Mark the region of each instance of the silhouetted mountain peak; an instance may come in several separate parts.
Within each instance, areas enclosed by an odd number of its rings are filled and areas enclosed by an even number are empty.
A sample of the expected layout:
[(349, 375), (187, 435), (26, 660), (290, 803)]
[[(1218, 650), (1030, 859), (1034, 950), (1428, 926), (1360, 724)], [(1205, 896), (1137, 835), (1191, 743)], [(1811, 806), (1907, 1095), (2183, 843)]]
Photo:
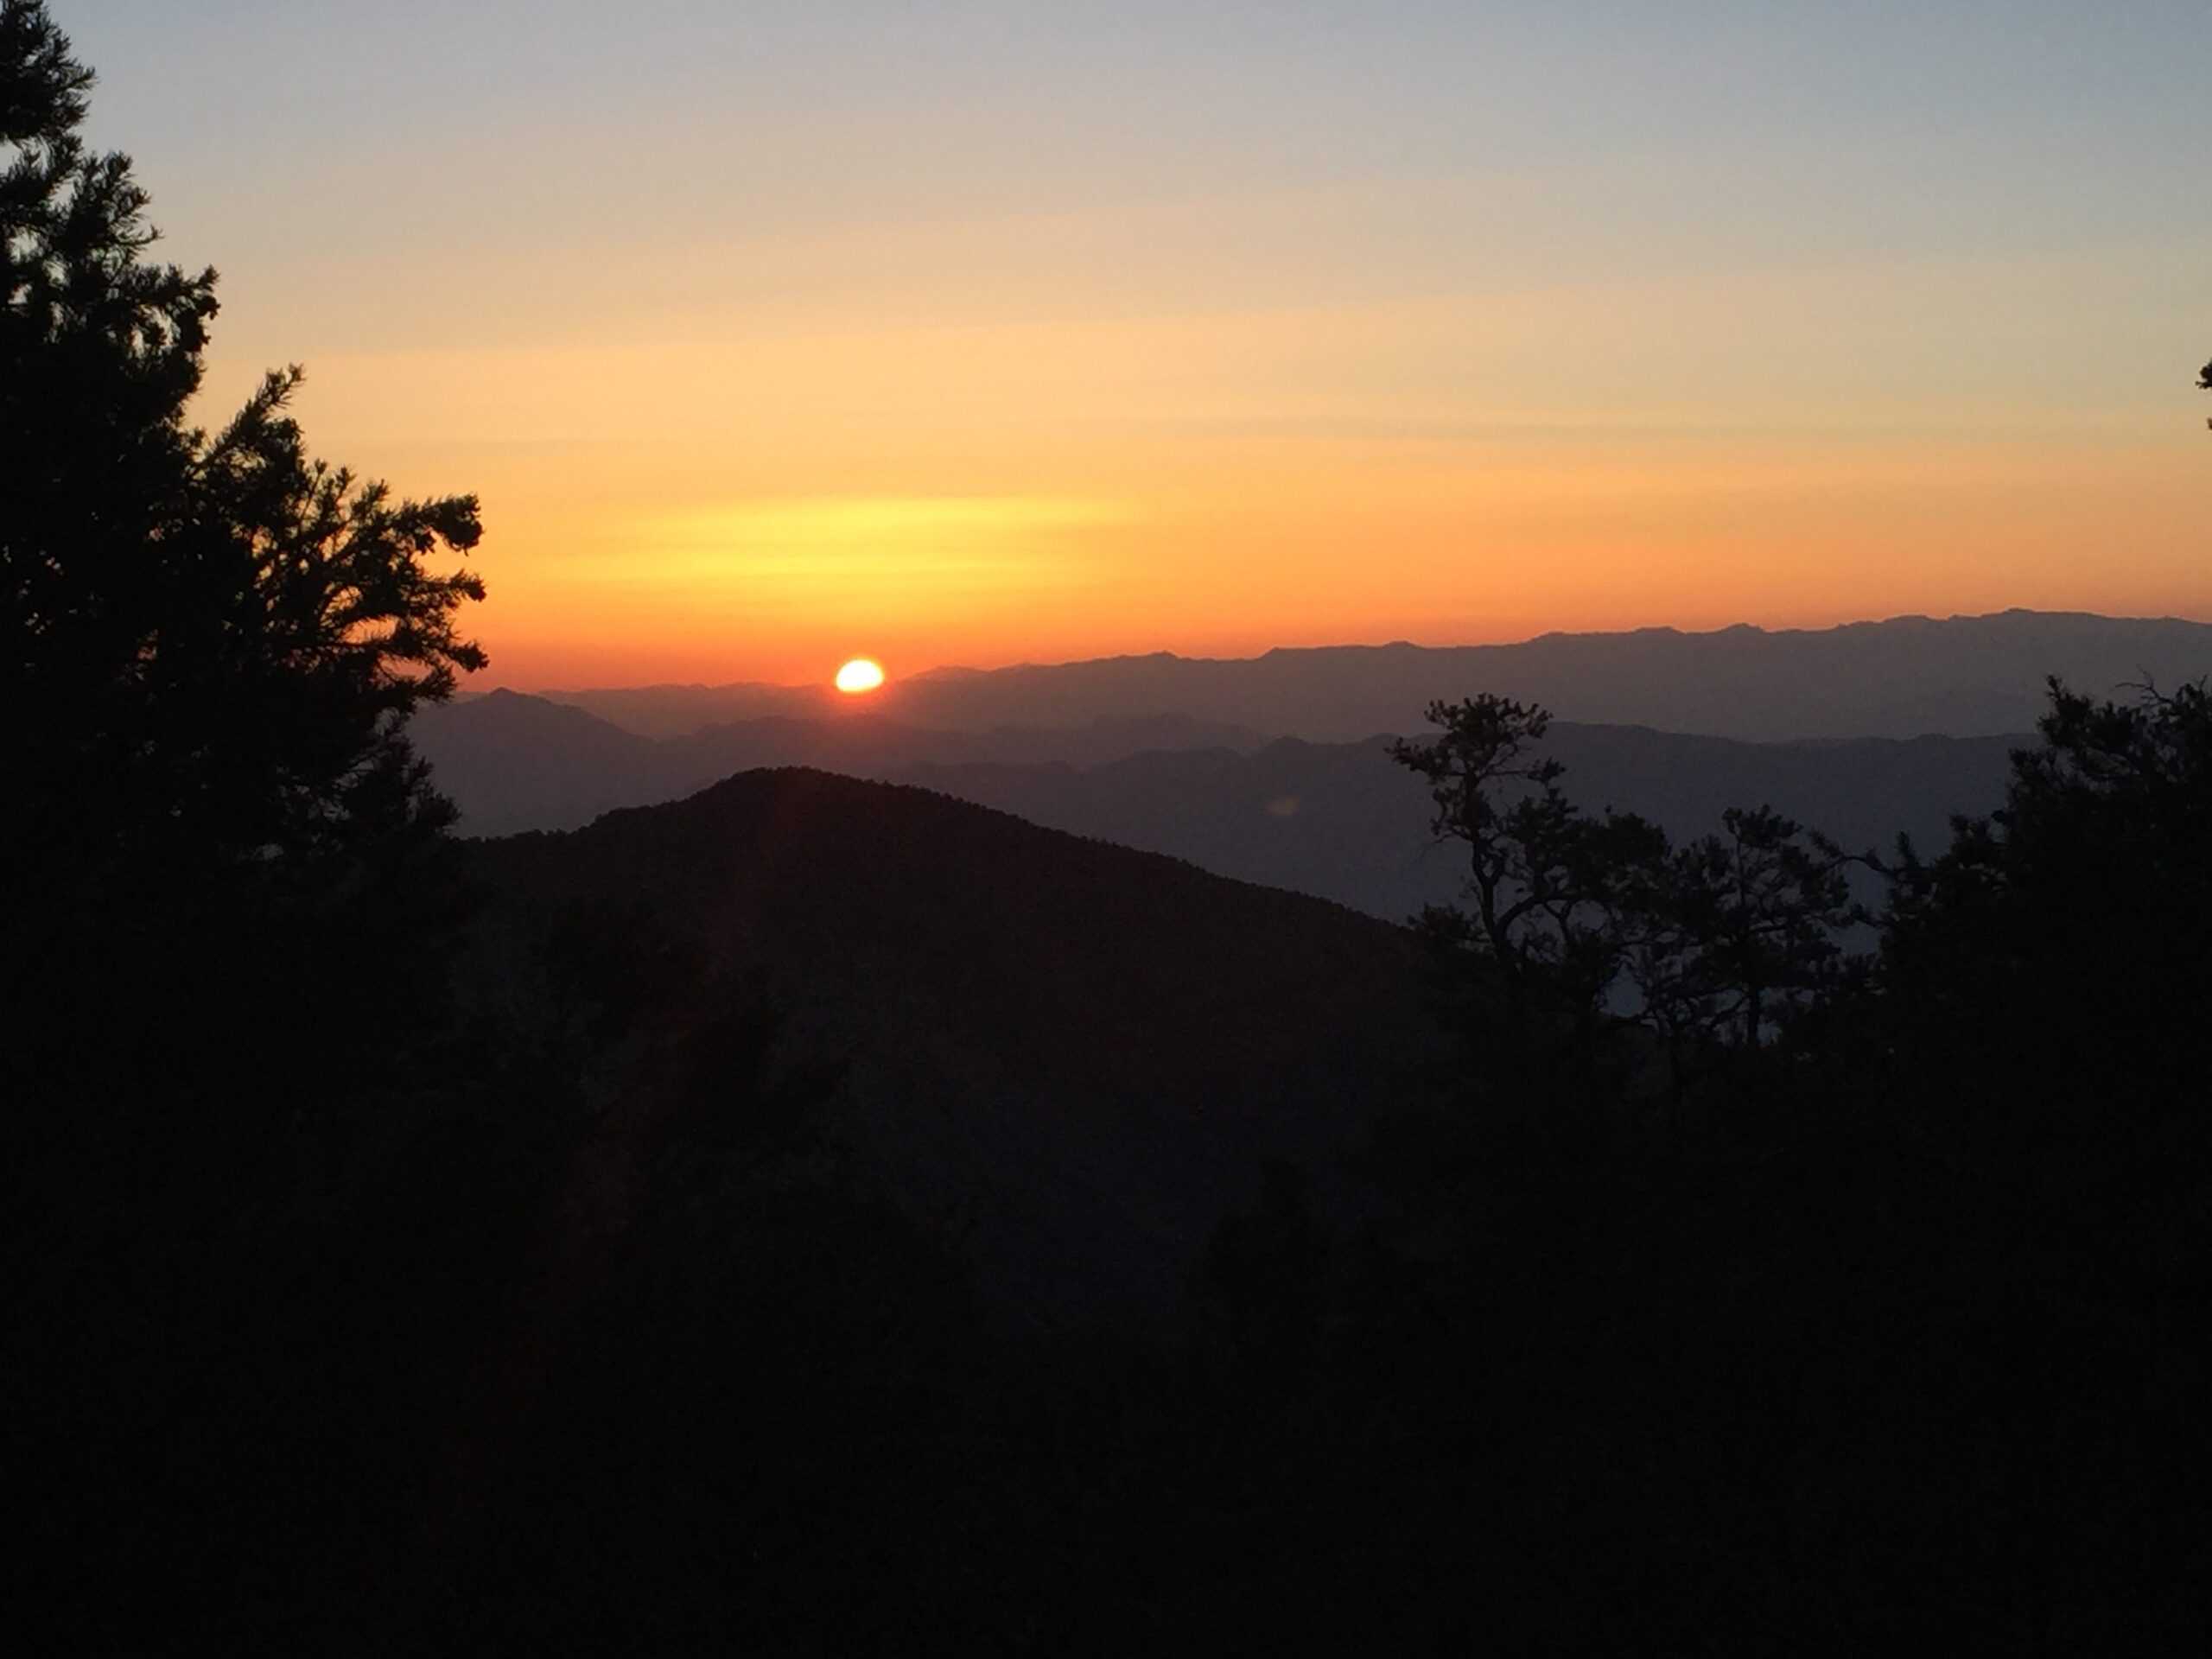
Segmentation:
[(1433, 1042), (1419, 1008), (1417, 950), (1410, 935), (1330, 902), (1211, 875), (1185, 861), (1077, 837), (925, 788), (868, 782), (809, 767), (777, 767), (732, 775), (680, 802), (610, 812), (582, 830), (476, 843), (477, 866), (518, 927), (565, 907), (647, 911), (693, 938), (717, 967), (793, 1009), (793, 1039), (842, 1064), (840, 1128), (926, 1205), (988, 1205), (984, 1255), (1012, 1295), (1051, 1302), (1078, 1278), (1099, 1293), (1165, 1304), (1178, 1289), (1172, 1274), (1266, 1154), (1313, 1156), (1355, 1133), (1354, 1102), (1410, 1089)]

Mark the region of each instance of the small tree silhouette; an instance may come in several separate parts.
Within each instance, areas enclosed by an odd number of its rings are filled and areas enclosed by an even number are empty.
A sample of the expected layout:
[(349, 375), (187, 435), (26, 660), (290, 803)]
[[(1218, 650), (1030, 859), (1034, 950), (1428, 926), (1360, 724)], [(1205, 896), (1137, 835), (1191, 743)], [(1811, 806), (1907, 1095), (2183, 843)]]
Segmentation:
[[(1394, 743), (1392, 756), (1432, 782), (1434, 834), (1467, 844), (1471, 910), (1431, 909), (1422, 918), (1431, 938), (1479, 960), (1497, 988), (1478, 998), (1491, 1046), (1539, 1052), (1545, 1033), (1558, 1033), (1586, 1061), (1592, 1039), (1609, 1026), (1643, 1025), (1662, 1039), (1678, 1089), (1700, 1068), (1700, 1057), (1756, 1049), (1839, 982), (1844, 963), (1840, 931), (1869, 917), (1849, 896), (1845, 855), (1827, 839), (1766, 807), (1727, 810), (1721, 832), (1675, 849), (1662, 829), (1633, 813), (1582, 814), (1562, 791), (1563, 763), (1535, 753), (1551, 718), (1541, 708), (1487, 694), (1456, 703), (1433, 702), (1427, 713), (1439, 736)], [(1634, 995), (1616, 994), (1625, 977)]]
[(1564, 764), (1531, 753), (1548, 730), (1551, 715), (1540, 707), (1484, 693), (1457, 703), (1432, 702), (1426, 717), (1442, 730), (1433, 740), (1394, 741), (1391, 756), (1429, 780), (1436, 806), (1433, 832), (1466, 843), (1472, 913), (1430, 912), (1430, 927), (1456, 937), (1494, 963), (1511, 1002), (1524, 1010), (1542, 993), (1579, 1012), (1594, 1010), (1618, 970), (1623, 935), (1618, 922), (1638, 868), (1665, 854), (1665, 839), (1656, 827), (1630, 814), (1586, 818), (1559, 787)]

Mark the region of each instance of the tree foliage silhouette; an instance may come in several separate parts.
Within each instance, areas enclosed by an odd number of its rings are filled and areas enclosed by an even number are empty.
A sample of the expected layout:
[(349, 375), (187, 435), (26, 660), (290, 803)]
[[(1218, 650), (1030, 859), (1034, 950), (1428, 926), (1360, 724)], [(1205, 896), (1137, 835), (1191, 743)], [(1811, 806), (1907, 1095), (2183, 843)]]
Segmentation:
[(1535, 753), (1550, 723), (1548, 710), (1485, 693), (1456, 704), (1437, 702), (1426, 711), (1439, 736), (1392, 744), (1393, 757), (1428, 780), (1436, 805), (1432, 831), (1467, 848), (1469, 912), (1432, 910), (1424, 919), (1433, 935), (1471, 950), (1491, 966), (1503, 991), (1501, 1012), (1514, 1030), (1525, 1032), (1527, 1020), (1565, 1020), (1578, 1030), (1586, 1027), (1618, 969), (1624, 937), (1621, 919), (1635, 874), (1664, 852), (1664, 838), (1656, 827), (1633, 815), (1583, 816), (1561, 791), (1562, 763)]
[(2132, 702), (2098, 701), (2053, 681), (2037, 746), (2016, 752), (2005, 807), (1986, 818), (1958, 821), (1951, 847), (1930, 861), (1901, 843), (1878, 978), (1885, 1014), (1910, 1052), (1942, 1056), (1984, 1077), (2005, 1077), (2022, 1095), (2042, 1097), (2070, 1086), (2101, 1094), (2125, 1071), (2160, 1101), (2201, 1091), (2207, 1046), (2197, 1005), (2212, 979), (2212, 872), (2203, 851), (2212, 842), (2212, 697), (2201, 680), (2166, 693), (2145, 686)]
[(1428, 779), (1436, 804), (1433, 833), (1467, 846), (1469, 910), (1433, 909), (1423, 918), (1431, 938), (1474, 961), (1494, 989), (1475, 1000), (1492, 1052), (1542, 1046), (1547, 1033), (1584, 1065), (1602, 1027), (1642, 1026), (1662, 1039), (1679, 1085), (1718, 1050), (1754, 1051), (1839, 982), (1845, 969), (1840, 931), (1866, 917), (1851, 898), (1840, 849), (1767, 806), (1726, 811), (1721, 832), (1675, 849), (1660, 827), (1633, 813), (1583, 814), (1563, 791), (1564, 764), (1537, 751), (1551, 721), (1544, 709), (1489, 694), (1427, 709), (1437, 737), (1394, 743), (1393, 757)]
[(1725, 810), (1721, 831), (1675, 849), (1634, 884), (1626, 972), (1640, 996), (1643, 1021), (1662, 1035), (1680, 1065), (1688, 1043), (1755, 1049), (1838, 982), (1846, 955), (1838, 936), (1866, 914), (1852, 899), (1840, 850), (1824, 837), (1765, 806)]
[(90, 150), (79, 133), (93, 79), (38, 0), (0, 0), (0, 438), (10, 480), (0, 527), (0, 694), (37, 717), (19, 724), (3, 856), (20, 938), (11, 976), (45, 985), (88, 938), (117, 931), (176, 940), (176, 906), (195, 901), (235, 918), (246, 888), (297, 905), (360, 887), (370, 867), (435, 835), (452, 817), (404, 736), (406, 716), (486, 659), (455, 628), (456, 612), (484, 589), (467, 569), (434, 572), (428, 560), (468, 551), (480, 537), (474, 497), (407, 500), (313, 458), (287, 409), (302, 379), (296, 366), (270, 373), (233, 419), (213, 435), (188, 420), (216, 303), (216, 274), (152, 262), (147, 196), (125, 156)]

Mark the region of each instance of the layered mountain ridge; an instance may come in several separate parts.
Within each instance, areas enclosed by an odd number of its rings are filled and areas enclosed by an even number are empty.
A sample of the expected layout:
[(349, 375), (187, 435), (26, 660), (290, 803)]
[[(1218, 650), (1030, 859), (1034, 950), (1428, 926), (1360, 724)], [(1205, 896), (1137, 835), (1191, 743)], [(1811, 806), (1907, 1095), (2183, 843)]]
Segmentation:
[[(1837, 737), (1999, 734), (2028, 730), (2042, 709), (2047, 675), (2101, 696), (2142, 682), (2169, 685), (2212, 672), (2212, 625), (2174, 618), (2139, 619), (2012, 610), (1982, 616), (1900, 617), (1816, 630), (1768, 630), (1745, 624), (1700, 633), (1661, 627), (1613, 633), (1551, 633), (1514, 644), (1431, 647), (1408, 644), (1281, 648), (1246, 659), (1188, 658), (1165, 653), (893, 677), (871, 706), (907, 724), (973, 732), (1006, 726), (1054, 728), (1173, 714), (1274, 735), (1342, 742), (1408, 727), (1430, 701), (1490, 691), (1543, 704), (1563, 719), (1762, 741)], [(835, 712), (838, 697), (825, 686), (736, 684), (543, 692), (645, 735), (672, 736), (737, 720)]]
[[(575, 709), (506, 692), (424, 714), (416, 738), (472, 835), (575, 828), (611, 810), (680, 798), (732, 773), (763, 766), (809, 766), (880, 781), (916, 785), (1064, 831), (1183, 859), (1220, 875), (1309, 893), (1393, 921), (1457, 897), (1465, 869), (1429, 833), (1430, 804), (1422, 781), (1390, 760), (1384, 734), (1347, 744), (1286, 739), (1243, 747), (1205, 741), (1217, 730), (1189, 723), (973, 734), (907, 728), (874, 715), (836, 721), (759, 720), (657, 741), (620, 730)], [(1999, 801), (2013, 738), (1867, 739), (1797, 744), (1758, 744), (1626, 728), (1555, 722), (1546, 751), (1567, 765), (1566, 788), (1588, 810), (1637, 810), (1681, 838), (1709, 832), (1727, 806), (1770, 804), (1854, 848), (1887, 847), (1899, 831), (1940, 846), (1952, 815), (1984, 813)], [(1183, 747), (1116, 749), (1147, 737), (1183, 737)], [(1038, 759), (1060, 747), (1084, 760)]]

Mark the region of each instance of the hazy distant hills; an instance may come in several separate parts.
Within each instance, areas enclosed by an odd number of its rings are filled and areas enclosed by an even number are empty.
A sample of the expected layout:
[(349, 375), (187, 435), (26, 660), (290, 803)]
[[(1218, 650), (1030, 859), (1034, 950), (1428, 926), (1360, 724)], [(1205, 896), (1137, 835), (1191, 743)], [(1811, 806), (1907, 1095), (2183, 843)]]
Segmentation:
[(434, 764), (440, 786), (461, 806), (466, 832), (482, 836), (576, 827), (612, 809), (680, 798), (736, 772), (778, 766), (811, 766), (864, 777), (898, 777), (924, 764), (1056, 764), (1091, 766), (1145, 752), (1195, 748), (1256, 749), (1265, 740), (1256, 733), (1173, 715), (1102, 721), (1069, 728), (1015, 728), (972, 732), (917, 728), (850, 705), (822, 711), (810, 720), (779, 715), (731, 722), (658, 740), (625, 730), (579, 708), (507, 691), (420, 710), (410, 729), (418, 750)]
[[(2041, 709), (2044, 677), (2053, 673), (2100, 695), (2145, 678), (2165, 685), (2212, 672), (2212, 624), (2015, 610), (1980, 617), (1904, 617), (1815, 631), (1769, 631), (1746, 626), (1695, 634), (1661, 628), (1616, 633), (1552, 634), (1515, 645), (1427, 648), (1405, 645), (1275, 650), (1255, 659), (1191, 659), (1164, 654), (984, 671), (944, 671), (894, 681), (873, 700), (882, 715), (910, 725), (973, 732), (1002, 727), (1069, 727), (1173, 715), (1273, 735), (1344, 741), (1411, 726), (1429, 701), (1488, 690), (1545, 704), (1561, 718), (1764, 741), (1832, 737), (1980, 735), (2030, 730)], [(836, 695), (824, 688), (740, 684), (544, 693), (641, 734), (665, 736), (771, 715), (815, 717), (831, 712)]]
[(474, 835), (574, 828), (615, 808), (677, 799), (749, 768), (799, 766), (928, 787), (1082, 836), (1180, 857), (1219, 874), (1325, 897), (1392, 919), (1457, 893), (1457, 861), (1427, 838), (1427, 803), (1418, 780), (1388, 761), (1379, 734), (1416, 730), (1426, 702), (1490, 690), (1547, 704), (1560, 717), (1550, 740), (1578, 802), (1646, 813), (1679, 837), (1711, 830), (1726, 805), (1770, 804), (1854, 846), (1886, 845), (1900, 830), (1939, 846), (1952, 813), (1987, 811), (2001, 799), (2008, 748), (2034, 727), (2049, 673), (2107, 695), (2143, 680), (2169, 685), (2212, 671), (2212, 626), (2018, 612), (1940, 621), (1910, 618), (1820, 631), (1550, 635), (1517, 645), (1428, 650), (1404, 645), (1274, 652), (1249, 661), (1188, 660), (1166, 655), (988, 671), (942, 671), (896, 683), (861, 704), (810, 687), (661, 687), (536, 697), (502, 691), (422, 712), (413, 733)]
[[(1382, 738), (1357, 744), (1319, 745), (1286, 739), (1247, 756), (1224, 751), (1146, 754), (1085, 771), (1065, 766), (921, 766), (907, 775), (914, 781), (1053, 827), (1183, 858), (1220, 874), (1322, 896), (1394, 920), (1459, 898), (1466, 868), (1459, 849), (1437, 844), (1428, 834), (1430, 804), (1422, 781), (1391, 760)], [(1929, 850), (1944, 846), (1952, 814), (1986, 812), (2000, 803), (2013, 740), (1926, 738), (1796, 745), (1758, 745), (1626, 728), (1559, 724), (1548, 737), (1548, 751), (1569, 766), (1564, 786), (1588, 810), (1611, 806), (1650, 816), (1679, 839), (1716, 830), (1727, 806), (1768, 804), (1828, 832), (1851, 849), (1889, 848), (1900, 830)]]
[[(925, 786), (1055, 829), (1181, 858), (1220, 874), (1323, 896), (1392, 920), (1457, 894), (1460, 865), (1427, 836), (1429, 803), (1421, 781), (1388, 759), (1383, 737), (1339, 745), (1281, 740), (1249, 753), (1224, 745), (1198, 747), (1213, 728), (1173, 721), (1053, 732), (944, 733), (906, 728), (880, 718), (741, 722), (660, 742), (619, 730), (575, 709), (504, 693), (427, 712), (415, 729), (440, 785), (463, 809), (462, 830), (480, 836), (578, 826), (611, 808), (671, 799), (750, 766), (804, 765)], [(1770, 804), (1855, 846), (1887, 845), (1899, 830), (1940, 846), (1951, 813), (1986, 811), (1999, 802), (2012, 739), (1867, 739), (1819, 744), (1756, 744), (1649, 730), (1560, 722), (1552, 728), (1549, 751), (1567, 764), (1569, 792), (1592, 811), (1609, 805), (1648, 814), (1680, 837), (1712, 830), (1726, 806)], [(1146, 737), (1185, 739), (1187, 747), (1116, 752)]]
[(1222, 880), (1167, 859), (1084, 841), (939, 795), (791, 769), (742, 773), (683, 802), (609, 815), (583, 831), (475, 843), (470, 854), (496, 900), (491, 927), (524, 931), (575, 907), (647, 912), (696, 940), (714, 963), (791, 1010), (790, 1046), (841, 1067), (836, 1128), (923, 1211), (975, 1230), (976, 1257), (1006, 1291), (1041, 1308), (1066, 1303), (1077, 1283), (1102, 1296), (1165, 1306), (1206, 1230), (1228, 1206), (1247, 1202), (1261, 1156), (1317, 1157), (1350, 1140), (1363, 1105), (1414, 1088), (1433, 1042), (1410, 935), (1316, 899)]

